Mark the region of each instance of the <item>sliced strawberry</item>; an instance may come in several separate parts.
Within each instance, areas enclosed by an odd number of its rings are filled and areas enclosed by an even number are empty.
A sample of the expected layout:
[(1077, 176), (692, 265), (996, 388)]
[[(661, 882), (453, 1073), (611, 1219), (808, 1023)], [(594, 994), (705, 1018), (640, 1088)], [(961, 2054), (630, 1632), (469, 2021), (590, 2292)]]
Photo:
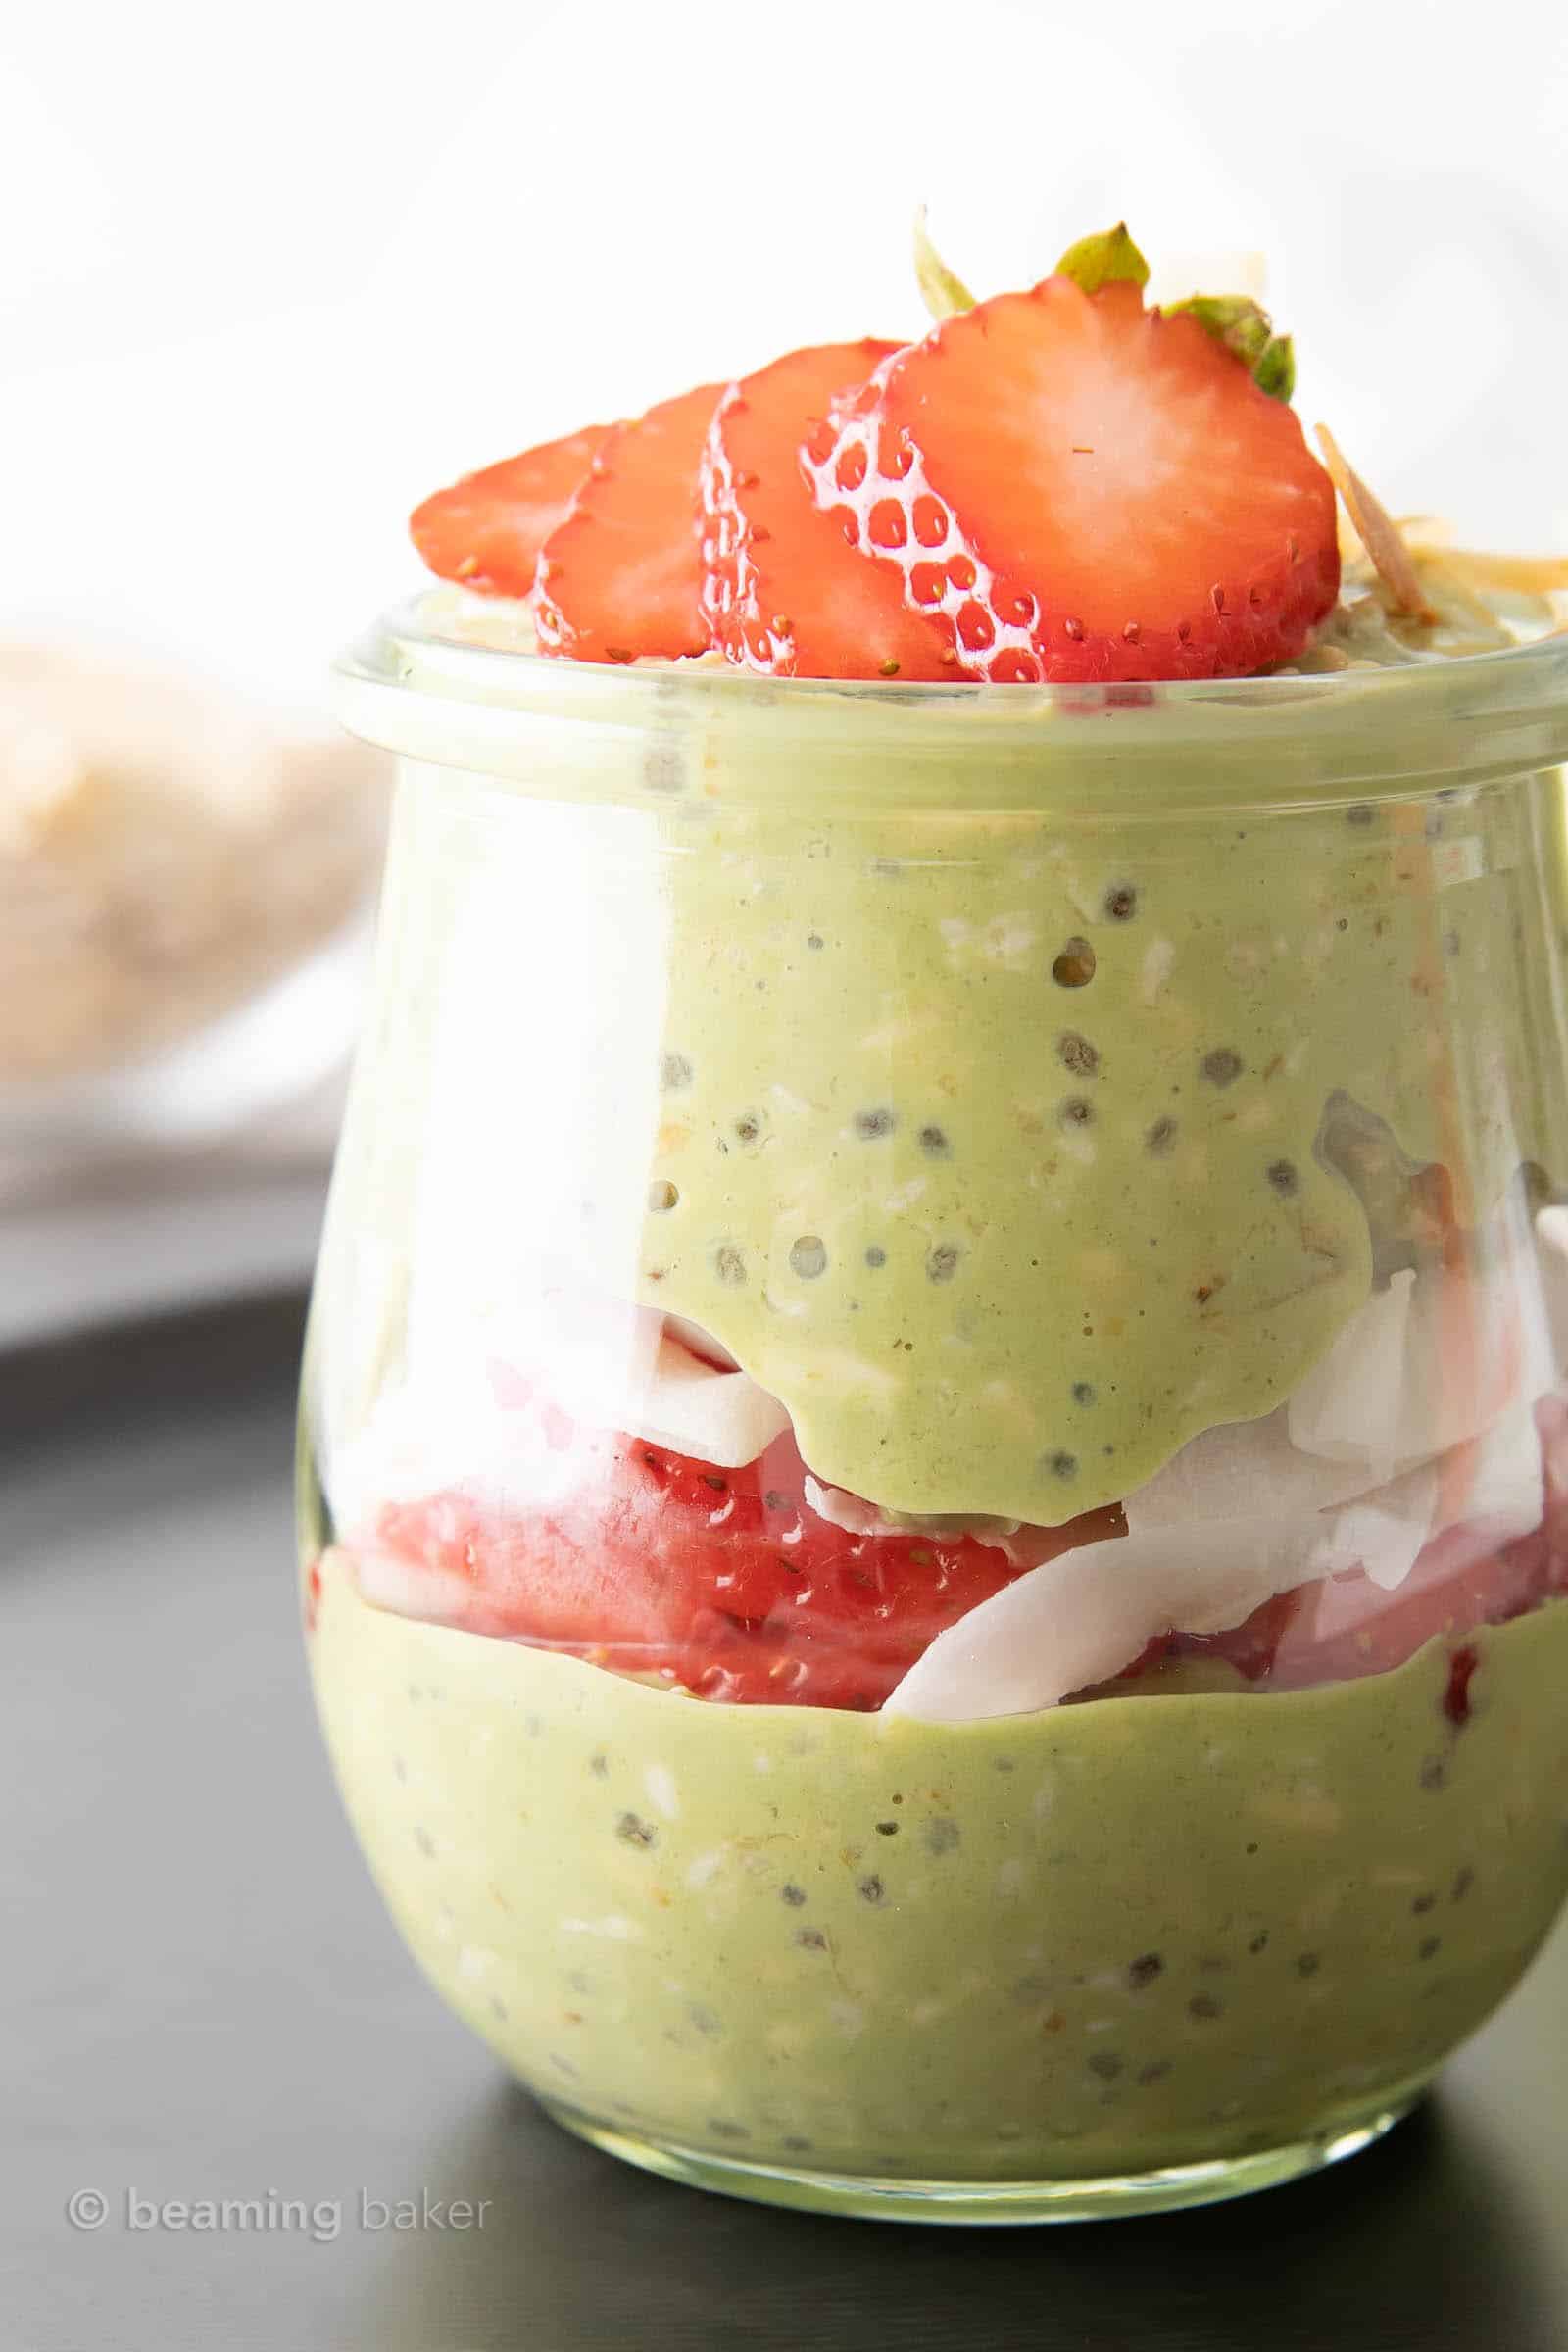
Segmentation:
[(1307, 450), (1295, 415), (1193, 317), (1146, 311), (1136, 285), (1113, 281), (1091, 295), (1060, 275), (950, 318), (889, 368), (873, 410), (842, 418), (834, 444), (802, 453), (819, 505), (839, 517), (863, 553), (899, 571), (910, 607), (948, 619), (966, 672), (996, 679), (1168, 679), (1251, 673), (1296, 655), (1337, 595), (1339, 571), (1333, 482)]
[(644, 656), (675, 658), (703, 653), (710, 642), (704, 615), (698, 471), (708, 428), (724, 386), (707, 385), (654, 408), (639, 419), (615, 428), (599, 451), (566, 514), (550, 533), (540, 552), (534, 598), (535, 620), (544, 650), (585, 661), (622, 663)]
[(427, 498), (410, 516), (410, 534), (421, 558), (435, 574), (486, 594), (523, 597), (531, 593), (540, 546), (562, 519), (612, 428), (595, 425), (478, 470)]
[[(659, 1673), (707, 1696), (737, 1701), (877, 1707), (937, 1633), (1024, 1572), (1003, 1550), (966, 1536), (856, 1535), (820, 1517), (806, 1500), (806, 1468), (788, 1432), (748, 1468), (723, 1470), (635, 1439), (577, 1430), (562, 1415), (560, 1447), (577, 1457), (575, 1489), (564, 1501), (504, 1511), (454, 1492), (385, 1508), (353, 1542), (367, 1597), (473, 1631), (567, 1649), (628, 1672)], [(1121, 1512), (1111, 1507), (1033, 1536), (1029, 1560), (1123, 1531)]]
[(703, 460), (705, 608), (713, 640), (736, 664), (776, 675), (938, 678), (955, 675), (951, 633), (906, 607), (897, 575), (862, 562), (846, 540), (841, 523), (816, 509), (797, 456), (802, 439), (821, 429), (837, 402), (860, 390), (869, 375), (901, 347), (869, 339), (794, 351), (729, 388), (712, 420)]

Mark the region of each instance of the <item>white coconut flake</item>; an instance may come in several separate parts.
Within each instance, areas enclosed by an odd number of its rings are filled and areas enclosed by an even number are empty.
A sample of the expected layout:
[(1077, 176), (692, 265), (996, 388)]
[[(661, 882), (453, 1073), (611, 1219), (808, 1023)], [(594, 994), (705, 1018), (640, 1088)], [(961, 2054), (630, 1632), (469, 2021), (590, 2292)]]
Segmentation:
[(1330, 1461), (1349, 1462), (1367, 1470), (1377, 1442), (1374, 1435), (1387, 1425), (1400, 1393), (1415, 1274), (1403, 1268), (1349, 1317), (1324, 1357), (1302, 1380), (1286, 1405), (1288, 1434), (1296, 1448)]
[(720, 1467), (740, 1468), (756, 1460), (790, 1425), (785, 1405), (742, 1371), (725, 1372), (709, 1365), (667, 1337), (661, 1346), (644, 1394), (630, 1400), (624, 1425), (632, 1435)]
[(964, 1721), (1035, 1712), (1054, 1705), (1070, 1692), (1105, 1679), (1131, 1660), (1153, 1633), (1175, 1627), (1210, 1631), (1242, 1621), (1267, 1592), (1301, 1581), (1312, 1539), (1268, 1517), (1225, 1522), (1223, 1532), (1194, 1523), (1079, 1546), (1029, 1572), (938, 1636), (886, 1700), (882, 1714), (937, 1721)]
[[(1122, 1670), (1154, 1638), (1165, 1633), (1216, 1634), (1237, 1627), (1270, 1596), (1304, 1585), (1354, 1576), (1388, 1592), (1402, 1587), (1427, 1544), (1464, 1529), (1477, 1558), (1538, 1526), (1544, 1502), (1540, 1443), (1531, 1406), (1523, 1403), (1498, 1419), (1485, 1434), (1332, 1508), (1283, 1507), (1260, 1480), (1253, 1509), (1214, 1518), (1144, 1519), (1137, 1495), (1127, 1505), (1129, 1536), (1075, 1548), (1030, 1571), (938, 1636), (886, 1701), (883, 1713), (939, 1721), (964, 1721), (1039, 1711)], [(1229, 1475), (1221, 1490), (1233, 1497), (1241, 1491)], [(1165, 1493), (1173, 1508), (1178, 1487), (1170, 1481)]]
[(1458, 1267), (1438, 1263), (1396, 1273), (1357, 1310), (1288, 1402), (1288, 1429), (1294, 1446), (1327, 1460), (1364, 1464), (1380, 1482), (1398, 1466), (1428, 1459), (1479, 1435), (1513, 1407), (1551, 1389), (1558, 1364), (1548, 1327), (1543, 1253), (1538, 1256), (1520, 1187), (1515, 1187), (1492, 1223), (1466, 1245), (1467, 1262)]
[(1405, 1581), (1432, 1530), (1438, 1502), (1438, 1471), (1429, 1463), (1354, 1500), (1333, 1515), (1333, 1531), (1326, 1541), (1324, 1575), (1360, 1570), (1384, 1590), (1395, 1590)]
[(1215, 1426), (1191, 1441), (1125, 1502), (1129, 1530), (1138, 1533), (1198, 1520), (1204, 1522), (1278, 1512), (1281, 1516), (1331, 1508), (1368, 1491), (1373, 1482), (1363, 1459), (1340, 1463), (1303, 1451), (1290, 1441), (1287, 1407), (1258, 1419)]

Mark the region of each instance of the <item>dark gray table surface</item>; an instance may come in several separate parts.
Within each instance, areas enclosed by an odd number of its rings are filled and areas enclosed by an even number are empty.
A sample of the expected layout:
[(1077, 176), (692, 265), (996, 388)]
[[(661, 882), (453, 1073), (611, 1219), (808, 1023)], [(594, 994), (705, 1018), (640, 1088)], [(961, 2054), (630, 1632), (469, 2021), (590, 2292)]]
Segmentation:
[[(427, 1993), (384, 1920), (337, 1808), (307, 1699), (291, 1579), (288, 1453), (300, 1308), (290, 1300), (0, 1362), (0, 1774), (7, 1823), (0, 1979), (0, 2343), (7, 2352), (177, 2352), (196, 2344), (270, 2352), (586, 2352), (711, 2347), (1153, 2347), (1155, 2352), (1403, 2352), (1412, 2347), (1564, 2352), (1568, 2335), (1568, 1942), (1561, 1936), (1506, 2011), (1450, 2070), (1441, 2095), (1380, 2148), (1322, 2179), (1206, 2213), (1078, 2229), (962, 2232), (816, 2220), (702, 2196), (622, 2168), (557, 2132)], [(315, 2230), (134, 2226), (165, 2200), (269, 2199), (320, 2206)], [(382, 2205), (489, 2199), (477, 2229), (372, 2227)], [(73, 2228), (67, 2200), (84, 2192), (107, 2207), (98, 2229)]]

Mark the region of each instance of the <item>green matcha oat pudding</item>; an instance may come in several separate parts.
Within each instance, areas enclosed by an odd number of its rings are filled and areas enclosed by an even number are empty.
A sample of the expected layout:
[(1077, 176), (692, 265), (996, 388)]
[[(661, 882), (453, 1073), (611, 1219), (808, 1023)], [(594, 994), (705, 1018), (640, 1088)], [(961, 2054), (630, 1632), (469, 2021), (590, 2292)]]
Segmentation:
[(945, 317), (923, 343), (828, 345), (472, 474), (417, 511), (419, 551), (454, 585), (387, 621), (341, 672), (349, 723), (402, 760), (378, 972), (333, 1189), (309, 1348), (301, 1485), (311, 1663), (342, 1793), (396, 1922), (440, 1991), (566, 2124), (638, 2162), (748, 2196), (897, 2217), (1030, 2220), (1205, 2200), (1331, 2162), (1385, 2130), (1527, 1967), (1568, 1889), (1568, 1105), (1563, 1102), (1567, 664), (1546, 567), (1407, 546), (1325, 436), (1331, 481), (1291, 412), (1291, 349), (1249, 302), (1146, 306), (1141, 257), (1121, 230), (1072, 248), (1041, 287), (976, 305), (925, 257)]

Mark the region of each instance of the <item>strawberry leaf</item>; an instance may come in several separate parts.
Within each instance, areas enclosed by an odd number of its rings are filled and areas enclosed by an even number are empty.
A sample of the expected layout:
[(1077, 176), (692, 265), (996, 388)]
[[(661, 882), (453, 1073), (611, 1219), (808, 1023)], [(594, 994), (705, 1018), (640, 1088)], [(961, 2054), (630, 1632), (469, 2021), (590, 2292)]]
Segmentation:
[(1151, 269), (1122, 221), (1108, 231), (1083, 238), (1069, 247), (1057, 263), (1054, 274), (1070, 278), (1085, 292), (1092, 295), (1112, 282), (1131, 282), (1142, 288), (1148, 281)]
[(1252, 298), (1245, 296), (1195, 296), (1165, 307), (1165, 316), (1190, 316), (1247, 367), (1263, 392), (1289, 403), (1295, 382), (1294, 347), (1290, 338), (1275, 335), (1267, 313)]
[(1252, 369), (1260, 389), (1270, 396), (1289, 404), (1295, 389), (1296, 370), (1293, 339), (1289, 336), (1272, 336)]
[(1273, 332), (1267, 315), (1253, 299), (1244, 296), (1195, 296), (1165, 307), (1165, 316), (1190, 316), (1254, 372)]
[(915, 270), (920, 292), (933, 318), (939, 322), (951, 316), (974, 308), (975, 298), (963, 282), (941, 259), (928, 232), (926, 209), (922, 204), (916, 211), (913, 234), (913, 254)]

